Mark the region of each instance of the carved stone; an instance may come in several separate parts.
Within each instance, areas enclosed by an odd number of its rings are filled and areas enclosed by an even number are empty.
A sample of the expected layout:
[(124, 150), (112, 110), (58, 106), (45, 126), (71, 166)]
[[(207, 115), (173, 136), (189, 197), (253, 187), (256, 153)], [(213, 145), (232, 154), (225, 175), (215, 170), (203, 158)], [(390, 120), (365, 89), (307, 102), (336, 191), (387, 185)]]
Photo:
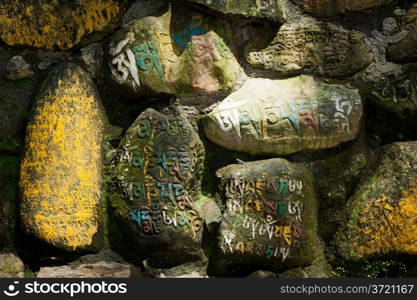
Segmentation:
[(221, 190), (226, 202), (226, 207), (220, 229), (219, 246), (223, 255), (231, 262), (242, 263), (259, 268), (264, 266), (271, 270), (280, 270), (311, 265), (319, 250), (317, 232), (317, 204), (310, 175), (306, 169), (282, 159), (270, 159), (272, 160), (257, 161), (228, 166), (219, 170), (216, 174), (221, 180)]
[(354, 194), (348, 210), (348, 216), (346, 224), (339, 229), (336, 239), (339, 254), (349, 260), (362, 260), (373, 256), (394, 253), (401, 253), (413, 255), (417, 255), (417, 183), (416, 179), (417, 169), (417, 158), (415, 154), (417, 150), (416, 141), (390, 144), (384, 148), (384, 155), (380, 165), (373, 176), (363, 183), (360, 189)]
[(393, 37), (390, 44), (388, 45), (387, 52), (388, 60), (396, 62), (417, 62), (417, 4), (415, 4), (408, 10), (407, 14), (401, 17), (399, 22), (392, 18), (391, 19), (392, 25), (387, 28), (388, 33), (389, 37)]
[[(123, 94), (133, 98), (137, 97), (164, 94), (172, 94), (180, 96), (186, 96), (203, 94), (210, 95), (217, 93), (227, 93), (234, 89), (240, 80), (244, 79), (245, 75), (234, 55), (226, 43), (209, 24), (209, 20), (203, 14), (180, 8), (171, 9), (160, 17), (146, 17), (131, 23), (112, 37), (109, 43), (108, 52), (108, 65), (110, 69), (110, 79)], [(228, 25), (217, 19), (216, 25), (220, 30), (227, 31)], [(184, 20), (184, 15), (192, 16)]]
[(252, 66), (274, 72), (283, 76), (305, 73), (323, 75), (329, 77), (345, 77), (356, 73), (363, 69), (371, 63), (373, 56), (371, 52), (367, 50), (364, 44), (364, 35), (358, 32), (346, 30), (338, 26), (328, 23), (320, 23), (310, 19), (306, 19), (299, 23), (289, 24), (284, 24), (279, 30), (276, 37), (269, 47), (259, 52), (251, 52), (248, 56), (248, 61)]
[(311, 76), (301, 76), (285, 80), (249, 79), (242, 88), (225, 99), (208, 115), (203, 120), (203, 128), (208, 138), (215, 143), (228, 149), (246, 152), (255, 155), (269, 154), (274, 155), (284, 155), (306, 150), (315, 150), (333, 147), (339, 144), (356, 138), (359, 132), (362, 113), (361, 99), (357, 90), (338, 85), (326, 84), (316, 81)]
[(174, 265), (196, 259), (202, 254), (201, 246), (203, 226), (203, 220), (200, 216), (198, 202), (200, 195), (204, 156), (204, 148), (196, 132), (188, 121), (176, 107), (170, 107), (162, 113), (149, 109), (145, 110), (128, 130), (120, 144), (114, 163), (114, 174), (120, 197), (112, 197), (111, 203), (115, 210), (116, 218), (126, 236), (134, 248), (159, 264), (168, 265)]
[(52, 50), (57, 48), (61, 50), (66, 50), (70, 49), (81, 42), (83, 38), (92, 33), (103, 32), (114, 23), (123, 11), (126, 3), (126, 0), (90, 0), (80, 1), (58, 0), (2, 0), (0, 3), (0, 38), (7, 44), (11, 46), (30, 46)]
[(247, 17), (257, 17), (269, 19), (269, 20), (284, 23), (286, 18), (286, 13), (284, 4), (284, 0), (241, 0), (237, 1), (233, 0), (188, 0), (188, 1), (197, 3), (208, 6), (208, 7), (221, 12), (229, 14), (241, 15)]
[(28, 232), (33, 234), (45, 242), (57, 247), (70, 251), (96, 248), (99, 236), (102, 158), (101, 150), (103, 136), (103, 113), (98, 95), (93, 83), (85, 71), (71, 63), (58, 65), (51, 73), (40, 92), (37, 98), (32, 118), (27, 128), (25, 144), (25, 150), (21, 164), (20, 179), (21, 201), (20, 214), (23, 225)]

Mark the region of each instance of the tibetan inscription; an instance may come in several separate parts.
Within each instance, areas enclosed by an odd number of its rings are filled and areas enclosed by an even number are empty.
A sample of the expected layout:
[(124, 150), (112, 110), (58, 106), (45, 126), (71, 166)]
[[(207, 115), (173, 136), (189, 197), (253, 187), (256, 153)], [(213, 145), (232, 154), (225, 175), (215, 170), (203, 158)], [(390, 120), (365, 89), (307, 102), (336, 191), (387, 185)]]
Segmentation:
[[(195, 202), (199, 198), (204, 157), (204, 148), (197, 134), (189, 122), (176, 107), (167, 108), (168, 115), (160, 113), (152, 109), (148, 109), (142, 113), (126, 133), (114, 162), (118, 188), (124, 207), (116, 212), (118, 216), (123, 223), (123, 227), (138, 248), (152, 256), (159, 252), (159, 258), (163, 260), (177, 251), (192, 255), (199, 250), (202, 236), (203, 222)], [(113, 203), (116, 208), (118, 203)]]
[(73, 64), (62, 64), (55, 68), (51, 73), (38, 96), (34, 110), (33, 117), (28, 126), (25, 144), (25, 150), (21, 166), (20, 176), (21, 204), (20, 215), (25, 229), (47, 243), (66, 250), (89, 250), (97, 247), (94, 242), (99, 231), (102, 158), (101, 151), (103, 128), (103, 112), (93, 83), (85, 71)]
[(310, 263), (314, 258), (314, 254), (318, 239), (316, 235), (317, 219), (317, 206), (308, 171), (301, 167), (294, 165), (283, 159), (270, 159), (272, 160), (258, 161), (228, 166), (220, 170), (216, 174), (221, 180), (221, 190), (226, 202), (226, 209), (220, 229), (220, 240), (219, 245), (223, 254), (233, 259), (256, 261), (274, 265), (287, 266), (302, 266)]
[[(239, 81), (244, 79), (246, 75), (232, 52), (224, 40), (209, 26), (208, 17), (196, 12), (189, 11), (183, 12), (173, 9), (158, 17), (147, 17), (137, 20), (113, 35), (109, 43), (108, 52), (108, 64), (110, 71), (110, 79), (122, 94), (132, 98), (162, 94), (171, 94), (182, 96), (222, 93), (233, 90), (237, 85)], [(191, 18), (184, 20), (183, 14), (190, 14)], [(217, 21), (217, 28), (221, 23)]]
[(305, 150), (313, 150), (333, 147), (339, 144), (353, 139), (358, 135), (362, 109), (361, 99), (357, 90), (338, 85), (330, 85), (316, 81), (311, 77), (305, 75), (285, 80), (253, 79), (248, 80), (242, 88), (228, 97), (203, 119), (203, 128), (208, 138), (217, 144), (231, 150), (242, 151), (255, 155), (260, 154), (285, 155)]
[(319, 23), (315, 22), (311, 24), (304, 22), (299, 24), (283, 25), (278, 32), (276, 37), (271, 44), (265, 49), (258, 52), (251, 52), (248, 56), (248, 61), (252, 66), (270, 71), (276, 72), (281, 75), (291, 75), (304, 73), (323, 75), (329, 77), (345, 77), (359, 72), (371, 63), (373, 56), (371, 52), (366, 49), (364, 42), (364, 36), (360, 33), (356, 31), (349, 31), (328, 23)]

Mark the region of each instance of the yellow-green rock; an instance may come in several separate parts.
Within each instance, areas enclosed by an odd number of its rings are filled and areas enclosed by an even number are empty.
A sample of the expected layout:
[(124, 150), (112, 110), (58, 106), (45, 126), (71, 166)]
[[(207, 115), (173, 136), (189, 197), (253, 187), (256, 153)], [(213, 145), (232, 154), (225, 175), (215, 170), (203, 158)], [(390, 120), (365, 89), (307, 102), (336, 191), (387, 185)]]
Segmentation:
[(59, 0), (2, 0), (0, 3), (0, 39), (10, 46), (31, 46), (39, 48), (67, 50), (75, 46), (85, 37), (89, 34), (96, 32), (104, 31), (108, 25), (115, 22), (124, 10), (125, 0), (85, 0), (81, 1)]
[(391, 4), (394, 1), (390, 0), (291, 0), (296, 3), (306, 11), (313, 14), (320, 15), (331, 15), (344, 13), (348, 12), (359, 11)]
[(354, 195), (348, 208), (347, 223), (340, 228), (336, 238), (338, 253), (348, 260), (359, 260), (379, 255), (386, 255), (394, 253), (401, 253), (413, 255), (417, 255), (417, 182), (416, 178), (417, 170), (417, 142), (403, 142), (389, 145), (384, 148), (384, 156), (374, 175), (364, 182), (361, 187)]
[(21, 194), (20, 217), (25, 230), (51, 245), (67, 250), (76, 250), (89, 249), (95, 247), (100, 223), (100, 208), (102, 157), (101, 152), (103, 128), (102, 108), (95, 87), (86, 72), (74, 64), (60, 64), (53, 70), (44, 84), (37, 98), (32, 117), (27, 128), (24, 155), (21, 163), (20, 178), (20, 190)]

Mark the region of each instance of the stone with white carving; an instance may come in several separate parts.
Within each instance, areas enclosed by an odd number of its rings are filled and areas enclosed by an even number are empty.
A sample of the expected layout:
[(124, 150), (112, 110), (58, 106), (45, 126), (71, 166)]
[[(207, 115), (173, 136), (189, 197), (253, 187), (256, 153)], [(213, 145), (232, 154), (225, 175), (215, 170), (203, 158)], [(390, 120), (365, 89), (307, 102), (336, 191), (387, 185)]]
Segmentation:
[(325, 23), (316, 21), (310, 18), (302, 18), (294, 23), (284, 24), (279, 30), (276, 37), (268, 47), (258, 52), (250, 52), (247, 58), (248, 62), (254, 67), (286, 76), (300, 74), (316, 74), (328, 77), (337, 78), (349, 76), (354, 74), (362, 70), (372, 62), (373, 54), (365, 47), (363, 34), (357, 31), (350, 31), (330, 23)]
[(355, 139), (359, 133), (362, 114), (362, 105), (361, 98), (357, 90), (348, 88), (344, 86), (327, 84), (317, 81), (312, 77), (305, 75), (285, 80), (249, 79), (241, 89), (233, 93), (223, 101), (209, 114), (202, 120), (204, 131), (208, 138), (215, 143), (228, 149), (245, 152), (255, 155), (263, 154), (276, 155), (284, 155), (306, 150), (314, 150), (334, 147), (341, 143)]
[(125, 235), (134, 249), (149, 258), (151, 264), (170, 266), (194, 260), (202, 256), (201, 244), (204, 221), (201, 216), (200, 210), (204, 203), (200, 201), (201, 182), (204, 157), (204, 149), (202, 143), (194, 129), (179, 109), (174, 106), (166, 109), (161, 113), (151, 109), (145, 110), (137, 119), (127, 131), (120, 144), (114, 163), (115, 194), (110, 201), (115, 213), (116, 219)]
[[(108, 65), (110, 69), (110, 79), (122, 94), (133, 98), (163, 94), (173, 94), (178, 96), (211, 95), (219, 93), (225, 94), (233, 90), (246, 76), (231, 50), (222, 37), (231, 36), (230, 32), (221, 37), (210, 25), (212, 20), (202, 14), (183, 7), (173, 7), (160, 16), (156, 17), (146, 17), (130, 23), (112, 37), (108, 46)], [(230, 26), (220, 20), (215, 20), (217, 27), (221, 27), (227, 31)]]
[(336, 238), (336, 245), (339, 253), (344, 259), (357, 261), (377, 256), (401, 253), (411, 255), (417, 255), (417, 182), (416, 178), (417, 172), (417, 142), (399, 142), (388, 145), (383, 148), (383, 156), (379, 165), (372, 176), (363, 182), (352, 197), (347, 210), (346, 222), (340, 226)]
[(221, 191), (226, 203), (219, 234), (220, 257), (232, 264), (244, 264), (248, 267), (261, 268), (268, 270), (282, 270), (310, 265), (319, 251), (317, 232), (317, 203), (313, 189), (312, 179), (308, 171), (303, 167), (289, 162), (283, 159), (271, 159), (230, 165), (215, 172), (221, 181)]

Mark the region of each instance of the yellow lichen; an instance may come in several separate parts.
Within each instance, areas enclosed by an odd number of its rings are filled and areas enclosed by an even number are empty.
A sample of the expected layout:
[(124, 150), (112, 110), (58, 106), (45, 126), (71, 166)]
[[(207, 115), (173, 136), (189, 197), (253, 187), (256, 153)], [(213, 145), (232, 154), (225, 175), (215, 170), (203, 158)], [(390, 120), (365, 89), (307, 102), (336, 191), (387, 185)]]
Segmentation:
[(78, 76), (73, 75), (65, 82), (59, 81), (55, 89), (47, 93), (38, 101), (33, 119), (27, 127), (26, 150), (21, 164), (20, 181), (22, 199), (21, 218), (27, 230), (49, 243), (58, 247), (74, 249), (90, 246), (94, 235), (98, 229), (98, 222), (101, 176), (101, 146), (102, 126), (99, 106), (96, 99), (90, 89), (80, 82)]
[(62, 50), (67, 50), (78, 44), (84, 36), (97, 30), (101, 30), (103, 26), (112, 22), (117, 15), (122, 11), (121, 1), (113, 0), (93, 0), (77, 1), (77, 3), (72, 3), (60, 4), (58, 0), (45, 0), (35, 1), (31, 0), (29, 1), (4, 1), (0, 2), (0, 38), (6, 43), (11, 46), (18, 45), (26, 45), (41, 48), (51, 49), (58, 48)]
[(388, 197), (384, 196), (378, 199), (374, 199), (365, 205), (358, 219), (358, 225), (359, 233), (351, 233), (355, 236), (353, 244), (356, 246), (358, 257), (363, 257), (376, 254), (385, 254), (391, 252), (402, 252), (412, 254), (417, 254), (417, 181), (409, 189), (402, 192), (401, 198), (397, 201), (392, 201)]

